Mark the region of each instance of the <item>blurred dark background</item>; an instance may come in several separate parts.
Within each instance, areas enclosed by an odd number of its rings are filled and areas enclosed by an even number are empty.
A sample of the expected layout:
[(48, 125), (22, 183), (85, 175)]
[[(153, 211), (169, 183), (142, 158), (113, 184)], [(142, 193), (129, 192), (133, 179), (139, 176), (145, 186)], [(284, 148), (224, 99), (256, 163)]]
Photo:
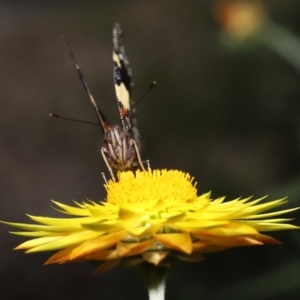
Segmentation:
[[(96, 121), (95, 114), (60, 39), (60, 34), (67, 34), (88, 83), (100, 107), (112, 123), (119, 122), (113, 83), (111, 55), (111, 34), (113, 22), (119, 21), (124, 29), (126, 48), (133, 72), (135, 85), (134, 94), (136, 100), (143, 94), (152, 80), (157, 80), (157, 86), (138, 106), (138, 121), (143, 143), (143, 158), (150, 159), (152, 168), (174, 168), (191, 173), (197, 179), (199, 194), (211, 190), (213, 197), (226, 195), (228, 200), (234, 197), (253, 195), (257, 197), (267, 194), (273, 199), (288, 195), (289, 201), (285, 208), (300, 206), (300, 153), (299, 149), (300, 125), (300, 73), (270, 48), (258, 45), (236, 49), (226, 47), (220, 40), (220, 26), (213, 18), (212, 10), (217, 1), (115, 1), (34, 1), (0, 1), (0, 89), (1, 93), (0, 118), (0, 195), (0, 220), (27, 222), (25, 214), (49, 216), (58, 216), (51, 206), (50, 198), (70, 205), (74, 200), (92, 199), (101, 200), (105, 196), (101, 174), (105, 167), (99, 152), (102, 136), (99, 127), (51, 119), (47, 116), (52, 112), (68, 117)], [(300, 233), (296, 231), (273, 233), (284, 245), (234, 249), (206, 256), (207, 260), (198, 264), (178, 263), (168, 281), (166, 299), (269, 299), (299, 299), (300, 287)], [(147, 299), (147, 293), (141, 279), (128, 270), (118, 268), (97, 276), (89, 276), (95, 266), (84, 264), (42, 266), (50, 253), (30, 255), (12, 251), (24, 239), (8, 234), (8, 226), (0, 225), (0, 299), (9, 299)], [(296, 0), (284, 1), (263, 1), (268, 17), (300, 37), (300, 3)], [(291, 216), (299, 218), (293, 223), (299, 225), (300, 214), (294, 211)]]

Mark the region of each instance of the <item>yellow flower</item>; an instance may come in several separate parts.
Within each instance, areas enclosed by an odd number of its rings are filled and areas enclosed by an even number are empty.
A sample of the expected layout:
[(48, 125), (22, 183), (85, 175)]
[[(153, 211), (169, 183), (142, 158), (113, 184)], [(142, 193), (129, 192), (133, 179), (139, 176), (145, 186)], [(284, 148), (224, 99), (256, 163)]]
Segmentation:
[(188, 174), (174, 170), (148, 170), (150, 171), (123, 172), (119, 173), (119, 182), (109, 181), (106, 187), (107, 193), (107, 201), (98, 203), (91, 201), (80, 203), (75, 202), (76, 206), (70, 206), (55, 202), (60, 212), (73, 216), (69, 218), (57, 218), (29, 216), (36, 224), (5, 223), (23, 230), (22, 232), (11, 232), (32, 239), (21, 244), (15, 249), (24, 250), (28, 253), (56, 250), (60, 250), (50, 257), (46, 264), (75, 262), (80, 261), (94, 261), (100, 265), (94, 273), (102, 272), (115, 266), (119, 263), (131, 267), (147, 262), (153, 265), (168, 266), (176, 259), (196, 262), (203, 259), (202, 254), (212, 252), (224, 250), (236, 246), (243, 246), (269, 244), (280, 244), (274, 238), (258, 233), (262, 231), (268, 231), (294, 229), (299, 227), (284, 223), (291, 219), (275, 218), (270, 218), (296, 210), (289, 209), (268, 213), (263, 212), (286, 203), (286, 199), (281, 199), (268, 202), (262, 202), (263, 198), (251, 201), (250, 198), (227, 201), (223, 197), (212, 200), (209, 193), (197, 196), (197, 191), (192, 177)]
[(264, 23), (266, 18), (265, 15), (264, 10), (260, 1), (254, 0), (222, 0), (216, 5), (215, 12), (215, 17), (218, 22), (222, 25), (225, 30), (232, 38), (239, 39), (247, 38), (258, 31)]

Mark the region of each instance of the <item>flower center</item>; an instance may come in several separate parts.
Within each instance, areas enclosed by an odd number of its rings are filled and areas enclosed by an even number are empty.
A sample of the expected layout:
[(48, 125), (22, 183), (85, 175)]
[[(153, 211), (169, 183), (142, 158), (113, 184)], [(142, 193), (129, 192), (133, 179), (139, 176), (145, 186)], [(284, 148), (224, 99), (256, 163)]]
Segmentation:
[(105, 187), (107, 191), (107, 202), (114, 204), (122, 204), (122, 203), (147, 205), (151, 206), (160, 201), (166, 202), (170, 204), (173, 203), (186, 203), (195, 201), (197, 197), (197, 191), (193, 183), (193, 179), (189, 174), (174, 170), (152, 170), (142, 171), (138, 170), (134, 172), (130, 171), (122, 172), (118, 174), (119, 181), (115, 182), (111, 180)]

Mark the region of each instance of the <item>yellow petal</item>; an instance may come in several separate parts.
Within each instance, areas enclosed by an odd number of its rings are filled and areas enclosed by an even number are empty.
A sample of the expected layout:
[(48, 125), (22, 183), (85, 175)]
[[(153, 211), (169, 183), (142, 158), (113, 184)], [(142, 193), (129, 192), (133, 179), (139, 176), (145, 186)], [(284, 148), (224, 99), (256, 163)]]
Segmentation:
[(51, 237), (46, 237), (38, 238), (31, 240), (25, 242), (16, 247), (15, 250), (24, 250), (29, 249), (45, 244), (49, 243), (61, 238), (63, 236), (49, 236)]
[(90, 260), (100, 261), (111, 260), (115, 260), (119, 258), (118, 252), (115, 248), (114, 250), (106, 250), (90, 254), (85, 256), (85, 259)]
[(229, 223), (227, 220), (208, 220), (202, 219), (198, 220), (192, 220), (184, 222), (177, 222), (173, 225), (185, 231), (192, 232), (196, 232), (203, 229), (212, 227), (225, 225)]
[(70, 256), (71, 261), (72, 260), (77, 258), (84, 257), (93, 253), (107, 249), (113, 245), (117, 244), (118, 242), (124, 238), (127, 234), (125, 231), (121, 231), (107, 235), (91, 240), (89, 240), (81, 244), (73, 250)]
[(79, 208), (63, 204), (59, 202), (54, 201), (52, 200), (53, 203), (60, 208), (62, 210), (54, 208), (56, 209), (56, 210), (65, 214), (69, 214), (75, 216), (73, 215), (82, 216), (91, 216), (90, 212), (87, 210), (83, 208)]
[(97, 238), (100, 234), (99, 232), (83, 231), (79, 231), (81, 232), (76, 232), (60, 238), (50, 242), (33, 248), (27, 251), (29, 253), (45, 251), (57, 250), (79, 244), (84, 241)]
[(114, 232), (122, 229), (123, 227), (123, 226), (122, 222), (118, 221), (111, 221), (95, 220), (91, 221), (93, 222), (88, 223), (84, 222), (82, 223), (82, 227), (95, 231), (106, 233)]
[(132, 267), (140, 264), (146, 261), (145, 260), (145, 259), (141, 257), (133, 257), (133, 258), (126, 262), (125, 266), (128, 267)]
[(152, 247), (155, 242), (155, 240), (154, 239), (150, 239), (142, 242), (136, 243), (125, 243), (119, 242), (117, 245), (117, 249), (119, 256), (131, 256), (139, 254), (146, 251), (151, 247)]
[(159, 264), (166, 258), (169, 253), (169, 251), (150, 251), (142, 253), (143, 258), (150, 263), (155, 264), (153, 265), (157, 265)]
[(217, 237), (213, 236), (199, 235), (198, 234), (194, 236), (196, 236), (202, 240), (202, 241), (206, 241), (211, 242), (212, 245), (220, 246), (224, 247), (245, 246), (257, 245), (261, 245), (264, 243), (254, 237), (256, 237), (256, 235), (250, 236), (243, 236), (223, 237), (224, 236)]
[(173, 233), (169, 234), (153, 234), (153, 237), (158, 241), (170, 248), (174, 250), (179, 251), (190, 254), (192, 251), (192, 243), (191, 238), (189, 233)]
[(43, 264), (46, 265), (57, 263), (63, 263), (71, 260), (69, 259), (71, 251), (75, 248), (73, 247), (69, 247), (67, 248), (66, 248), (57, 252), (50, 257), (50, 258)]
[(232, 222), (230, 224), (207, 230), (204, 232), (208, 235), (215, 236), (224, 236), (228, 237), (235, 236), (253, 234), (257, 234), (258, 232), (257, 230), (250, 226), (242, 224)]
[(95, 275), (106, 271), (113, 268), (119, 264), (120, 260), (111, 260), (107, 261), (101, 264), (92, 274), (93, 275)]
[(146, 238), (150, 236), (154, 233), (158, 231), (161, 227), (164, 222), (160, 220), (156, 220), (158, 221), (153, 221), (146, 226), (140, 227), (125, 227), (125, 230), (130, 234), (133, 236), (141, 238)]
[(36, 237), (42, 237), (52, 235), (52, 233), (51, 232), (43, 231), (24, 232), (20, 232), (10, 231), (11, 234), (27, 237), (31, 238)]
[(122, 206), (119, 211), (119, 219), (123, 221), (133, 221), (139, 218), (140, 218), (140, 214), (133, 210), (135, 208), (131, 207), (131, 209), (127, 208), (126, 208), (123, 206)]
[(299, 227), (290, 224), (276, 223), (275, 224), (271, 222), (260, 222), (260, 221), (256, 223), (252, 223), (251, 226), (253, 226), (256, 230), (261, 231), (273, 231), (286, 230), (299, 229)]
[(196, 241), (198, 242), (194, 242), (192, 246), (193, 246), (192, 252), (194, 253), (195, 252), (202, 251), (207, 248), (211, 246), (212, 244), (211, 242), (205, 241)]
[(90, 217), (70, 218), (54, 218), (48, 217), (32, 216), (27, 214), (28, 217), (32, 220), (38, 223), (45, 225), (56, 226), (60, 226), (60, 227), (64, 226), (71, 227), (78, 226), (78, 222), (79, 223), (93, 219)]

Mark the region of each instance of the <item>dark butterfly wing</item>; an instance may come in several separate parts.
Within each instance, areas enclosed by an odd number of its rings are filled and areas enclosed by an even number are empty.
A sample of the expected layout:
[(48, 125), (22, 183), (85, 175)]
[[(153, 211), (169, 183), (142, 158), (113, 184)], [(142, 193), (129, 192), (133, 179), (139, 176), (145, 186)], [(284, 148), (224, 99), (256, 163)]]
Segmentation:
[(128, 131), (132, 136), (140, 150), (140, 146), (139, 133), (137, 127), (136, 112), (134, 108), (133, 109), (134, 103), (132, 97), (132, 91), (133, 85), (132, 74), (126, 54), (123, 42), (123, 32), (119, 23), (115, 23), (113, 30), (113, 73), (115, 84), (116, 95), (117, 99), (120, 116), (123, 128), (128, 130)]

